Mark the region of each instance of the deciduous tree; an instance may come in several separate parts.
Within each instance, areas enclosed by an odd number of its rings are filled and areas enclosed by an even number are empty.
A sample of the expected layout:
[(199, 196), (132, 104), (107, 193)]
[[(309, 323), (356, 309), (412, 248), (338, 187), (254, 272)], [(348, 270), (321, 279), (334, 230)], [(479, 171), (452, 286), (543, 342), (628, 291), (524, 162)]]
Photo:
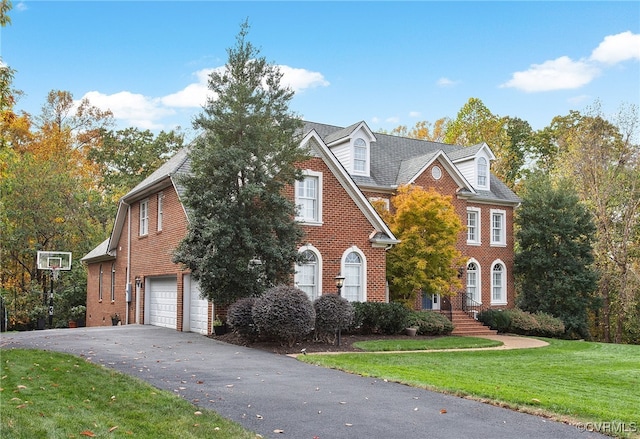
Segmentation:
[(457, 268), (460, 264), (461, 253), (455, 248), (458, 236), (463, 227), (449, 197), (444, 196), (433, 190), (427, 190), (414, 186), (402, 186), (391, 200), (393, 208), (390, 212), (378, 208), (394, 234), (401, 242), (388, 251), (387, 264), (387, 278), (392, 299), (413, 305), (419, 293), (449, 296), (461, 288)]
[(228, 50), (228, 60), (223, 71), (215, 71), (210, 75), (209, 88), (216, 98), (209, 99), (203, 113), (197, 117), (194, 125), (204, 131), (193, 144), (190, 154), (191, 174), (183, 180), (186, 190), (184, 201), (190, 213), (190, 225), (187, 235), (176, 250), (173, 260), (183, 263), (200, 283), (204, 295), (220, 304), (228, 304), (239, 298), (260, 294), (269, 286), (288, 281), (298, 257), (297, 249), (302, 235), (301, 227), (294, 221), (295, 205), (283, 192), (285, 186), (293, 183), (301, 175), (294, 165), (308, 156), (299, 148), (301, 121), (287, 108), (294, 92), (281, 85), (282, 74), (276, 66), (267, 62), (247, 39), (249, 26), (245, 21), (238, 35), (236, 46)]

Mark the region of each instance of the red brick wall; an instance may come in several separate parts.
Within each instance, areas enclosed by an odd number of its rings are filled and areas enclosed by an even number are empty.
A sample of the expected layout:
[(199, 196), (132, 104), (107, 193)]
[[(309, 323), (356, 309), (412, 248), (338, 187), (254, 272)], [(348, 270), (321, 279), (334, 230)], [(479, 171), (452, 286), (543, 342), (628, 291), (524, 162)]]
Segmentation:
[[(386, 251), (382, 248), (372, 248), (368, 237), (374, 229), (352, 199), (320, 158), (313, 158), (299, 165), (301, 169), (322, 172), (323, 184), (323, 210), (322, 227), (309, 225), (303, 226), (306, 234), (304, 244), (309, 243), (313, 245), (320, 251), (323, 261), (322, 283), (324, 292), (335, 292), (335, 277), (341, 270), (341, 259), (344, 252), (353, 246), (357, 247), (366, 257), (367, 278), (366, 295), (367, 301), (386, 302)], [(293, 189), (289, 188), (289, 196), (293, 196)]]
[[(513, 262), (514, 258), (513, 207), (469, 202), (465, 199), (457, 196), (457, 191), (459, 187), (453, 178), (446, 172), (443, 164), (438, 160), (428, 168), (416, 179), (415, 184), (426, 189), (433, 189), (442, 194), (451, 196), (451, 201), (465, 228), (460, 234), (456, 246), (466, 260), (475, 258), (481, 267), (481, 295), (483, 307), (505, 307), (500, 305), (491, 305), (491, 266), (498, 259), (503, 262), (506, 270), (507, 307), (513, 307), (515, 298), (514, 291)], [(491, 209), (497, 209), (505, 211), (506, 240), (506, 246), (502, 247), (490, 246)], [(467, 218), (467, 207), (475, 207), (481, 209), (481, 246), (468, 245), (466, 228)], [(442, 169), (442, 176), (438, 181), (432, 177), (431, 168), (437, 165)], [(385, 195), (380, 193), (367, 192), (366, 197), (379, 197)], [(466, 275), (463, 275), (462, 282), (466, 286)], [(457, 301), (451, 300), (454, 305)]]

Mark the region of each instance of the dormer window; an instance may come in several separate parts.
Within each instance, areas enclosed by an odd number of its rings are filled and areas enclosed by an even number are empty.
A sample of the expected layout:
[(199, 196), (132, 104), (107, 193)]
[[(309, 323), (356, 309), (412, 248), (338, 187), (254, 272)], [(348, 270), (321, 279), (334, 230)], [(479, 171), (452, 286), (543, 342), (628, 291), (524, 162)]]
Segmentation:
[(367, 148), (367, 144), (364, 139), (360, 138), (356, 138), (354, 142), (354, 150), (353, 169), (354, 173), (367, 174), (367, 163), (368, 159)]
[(487, 178), (488, 172), (487, 161), (485, 157), (480, 157), (477, 161), (477, 185), (480, 187), (487, 187)]

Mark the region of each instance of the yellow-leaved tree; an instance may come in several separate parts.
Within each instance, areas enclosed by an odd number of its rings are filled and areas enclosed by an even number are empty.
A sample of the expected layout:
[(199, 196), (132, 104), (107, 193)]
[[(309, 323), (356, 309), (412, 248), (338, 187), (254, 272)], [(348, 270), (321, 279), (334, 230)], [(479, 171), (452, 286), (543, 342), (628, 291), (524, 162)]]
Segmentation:
[(442, 195), (432, 189), (426, 190), (417, 186), (407, 185), (399, 188), (396, 196), (391, 199), (392, 210), (380, 212), (392, 231), (402, 241), (389, 251), (387, 259), (387, 278), (390, 290), (390, 299), (412, 306), (420, 294), (439, 294), (446, 297), (455, 294), (461, 287), (457, 268), (461, 262), (461, 254), (456, 248), (456, 243), (463, 226), (451, 201), (451, 197)]

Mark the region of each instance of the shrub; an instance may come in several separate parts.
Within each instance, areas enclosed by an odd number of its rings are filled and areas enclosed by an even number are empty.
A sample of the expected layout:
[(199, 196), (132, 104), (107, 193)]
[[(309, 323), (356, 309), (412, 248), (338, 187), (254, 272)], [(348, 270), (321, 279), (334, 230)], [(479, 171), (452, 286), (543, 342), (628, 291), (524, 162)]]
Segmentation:
[(555, 317), (550, 314), (545, 313), (541, 312), (538, 312), (533, 315), (537, 321), (539, 325), (539, 330), (536, 335), (547, 337), (559, 337), (563, 335), (565, 331), (565, 326), (561, 319)]
[(488, 309), (480, 312), (477, 316), (478, 320), (488, 326), (492, 329), (496, 330), (501, 333), (508, 332), (511, 324), (511, 315), (509, 310), (493, 309)]
[(294, 287), (282, 285), (268, 289), (264, 295), (256, 299), (252, 311), (252, 316), (260, 335), (287, 342), (290, 347), (298, 340), (303, 338), (313, 330), (316, 316), (313, 305), (304, 292)]
[(317, 337), (321, 339), (327, 339), (334, 334), (338, 329), (345, 330), (351, 326), (354, 315), (354, 308), (348, 300), (335, 294), (323, 294), (317, 299), (313, 303), (316, 315), (315, 328)]
[(512, 320), (509, 328), (509, 332), (524, 335), (536, 335), (540, 330), (540, 326), (535, 317), (531, 313), (523, 311), (519, 309), (512, 309), (508, 311)]
[(227, 311), (227, 323), (235, 332), (251, 341), (256, 341), (258, 334), (258, 332), (252, 316), (252, 309), (255, 303), (256, 298), (251, 297), (247, 298), (242, 298), (230, 305)]
[(422, 335), (446, 335), (451, 333), (454, 328), (453, 324), (443, 315), (439, 313), (431, 311), (411, 311), (408, 318), (408, 326), (415, 327), (417, 328), (417, 334)]
[(403, 304), (395, 302), (388, 303), (374, 302), (354, 303), (355, 316), (353, 321), (358, 324), (352, 326), (350, 330), (356, 330), (363, 334), (367, 334), (378, 333), (390, 335), (399, 333), (407, 327), (408, 321), (409, 311)]

